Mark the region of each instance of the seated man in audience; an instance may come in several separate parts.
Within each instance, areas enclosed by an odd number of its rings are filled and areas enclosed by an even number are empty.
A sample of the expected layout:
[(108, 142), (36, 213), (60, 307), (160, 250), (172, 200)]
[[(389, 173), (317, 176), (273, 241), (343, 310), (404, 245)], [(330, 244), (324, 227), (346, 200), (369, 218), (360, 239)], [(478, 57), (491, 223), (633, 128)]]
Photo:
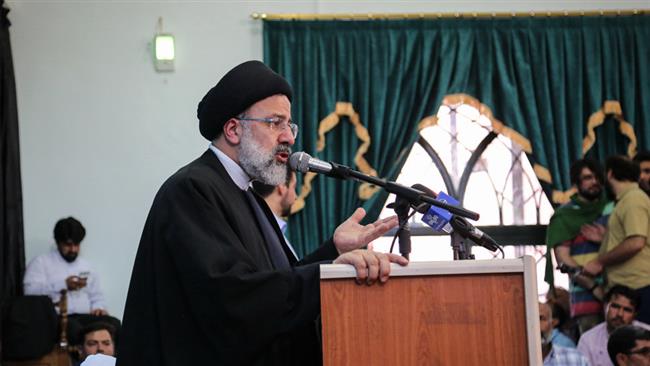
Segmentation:
[(253, 181), (252, 185), (255, 192), (263, 198), (271, 210), (282, 232), (285, 241), (296, 259), (299, 259), (297, 254), (294, 248), (291, 244), (286, 236), (287, 224), (285, 220), (291, 213), (291, 208), (296, 199), (296, 182), (297, 184), (296, 174), (287, 166), (286, 178), (283, 184), (276, 186), (268, 185), (258, 181)]
[(586, 358), (579, 352), (576, 349), (559, 346), (552, 343), (551, 340), (553, 328), (552, 321), (552, 310), (550, 304), (539, 303), (539, 314), (541, 337), (542, 354), (544, 362), (544, 366), (588, 366), (589, 364)]
[(576, 345), (574, 341), (561, 331), (562, 328), (568, 318), (567, 314), (561, 305), (553, 302), (547, 304), (551, 306), (552, 314), (552, 330), (551, 341), (553, 345), (569, 348), (576, 348)]
[[(564, 321), (560, 321), (556, 327), (561, 332), (569, 338), (575, 345), (580, 334), (579, 333), (578, 325), (575, 318), (570, 317), (570, 295), (567, 289), (560, 287), (554, 287), (549, 289), (546, 295), (546, 300), (548, 304), (552, 306), (552, 310), (557, 306), (562, 309), (561, 312), (566, 315), (566, 319)], [(556, 312), (553, 310), (553, 316), (556, 317)]]
[(81, 354), (81, 361), (85, 360), (88, 356), (96, 354), (104, 354), (110, 356), (114, 356), (114, 341), (115, 329), (108, 323), (100, 322), (96, 322), (90, 324), (83, 328), (79, 338), (82, 339)]
[(607, 345), (608, 355), (615, 366), (650, 366), (650, 331), (646, 329), (632, 325), (629, 325), (618, 328), (612, 333)]
[(109, 322), (118, 329), (120, 322), (115, 318), (108, 316), (98, 277), (91, 269), (91, 265), (82, 258), (78, 258), (81, 242), (85, 236), (85, 229), (79, 221), (72, 217), (59, 220), (55, 225), (54, 232), (56, 247), (50, 251), (34, 258), (28, 265), (23, 280), (25, 295), (48, 295), (55, 304), (60, 300), (61, 290), (67, 289), (68, 332), (72, 344), (79, 344), (81, 340), (76, 337), (79, 333), (82, 327), (92, 322), (101, 321)]
[(639, 295), (633, 290), (627, 287), (620, 285), (616, 285), (610, 289), (605, 298), (605, 315), (606, 321), (596, 326), (585, 333), (581, 337), (578, 344), (578, 350), (588, 357), (592, 366), (613, 366), (607, 350), (607, 343), (610, 336), (617, 328), (630, 324), (648, 329), (650, 329), (650, 325), (634, 320), (640, 301)]

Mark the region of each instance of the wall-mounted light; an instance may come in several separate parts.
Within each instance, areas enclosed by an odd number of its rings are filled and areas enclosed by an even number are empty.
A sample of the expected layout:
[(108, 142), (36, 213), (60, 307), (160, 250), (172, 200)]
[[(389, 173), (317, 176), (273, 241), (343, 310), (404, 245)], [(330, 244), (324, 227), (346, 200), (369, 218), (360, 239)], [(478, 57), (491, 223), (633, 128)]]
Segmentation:
[(158, 31), (154, 38), (154, 62), (156, 71), (165, 72), (174, 71), (175, 49), (175, 44), (174, 35), (167, 33), (162, 33), (162, 17), (159, 17), (158, 22)]

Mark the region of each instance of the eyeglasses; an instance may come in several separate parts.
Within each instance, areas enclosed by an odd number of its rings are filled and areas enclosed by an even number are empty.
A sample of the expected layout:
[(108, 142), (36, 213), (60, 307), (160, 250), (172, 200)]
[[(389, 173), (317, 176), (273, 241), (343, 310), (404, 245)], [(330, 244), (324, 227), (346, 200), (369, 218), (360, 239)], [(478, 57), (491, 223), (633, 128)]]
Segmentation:
[(272, 130), (279, 132), (282, 132), (289, 128), (291, 132), (293, 137), (296, 138), (298, 133), (298, 125), (282, 119), (281, 117), (255, 118), (239, 117), (235, 118), (241, 121), (245, 121), (262, 122), (269, 124)]

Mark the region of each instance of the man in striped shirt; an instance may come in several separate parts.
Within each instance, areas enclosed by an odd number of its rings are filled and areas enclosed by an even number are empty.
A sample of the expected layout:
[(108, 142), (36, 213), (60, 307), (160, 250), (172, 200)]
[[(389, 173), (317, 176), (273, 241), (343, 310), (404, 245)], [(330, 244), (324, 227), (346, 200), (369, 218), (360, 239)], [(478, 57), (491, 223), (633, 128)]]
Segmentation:
[[(597, 258), (600, 247), (599, 237), (605, 231), (604, 224), (614, 205), (604, 197), (603, 190), (604, 177), (600, 165), (595, 161), (588, 159), (581, 159), (572, 164), (570, 172), (571, 180), (578, 192), (572, 196), (570, 202), (558, 208), (552, 217), (548, 226), (547, 237), (547, 244), (549, 248), (553, 248), (558, 264), (562, 263), (570, 267), (581, 267), (593, 259)], [(570, 286), (570, 304), (571, 316), (577, 322), (580, 335), (602, 321), (602, 304), (592, 293), (593, 288), (584, 288), (571, 281)], [(602, 283), (602, 278), (595, 278), (595, 285)]]

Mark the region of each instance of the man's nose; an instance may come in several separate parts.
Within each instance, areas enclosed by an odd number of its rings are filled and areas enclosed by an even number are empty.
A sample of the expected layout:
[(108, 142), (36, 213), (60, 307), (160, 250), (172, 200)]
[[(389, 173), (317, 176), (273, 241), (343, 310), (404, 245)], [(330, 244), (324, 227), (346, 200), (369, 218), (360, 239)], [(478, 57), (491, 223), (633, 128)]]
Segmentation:
[(280, 143), (284, 143), (288, 144), (292, 146), (295, 142), (295, 138), (292, 133), (290, 128), (285, 128), (278, 137), (278, 142)]

